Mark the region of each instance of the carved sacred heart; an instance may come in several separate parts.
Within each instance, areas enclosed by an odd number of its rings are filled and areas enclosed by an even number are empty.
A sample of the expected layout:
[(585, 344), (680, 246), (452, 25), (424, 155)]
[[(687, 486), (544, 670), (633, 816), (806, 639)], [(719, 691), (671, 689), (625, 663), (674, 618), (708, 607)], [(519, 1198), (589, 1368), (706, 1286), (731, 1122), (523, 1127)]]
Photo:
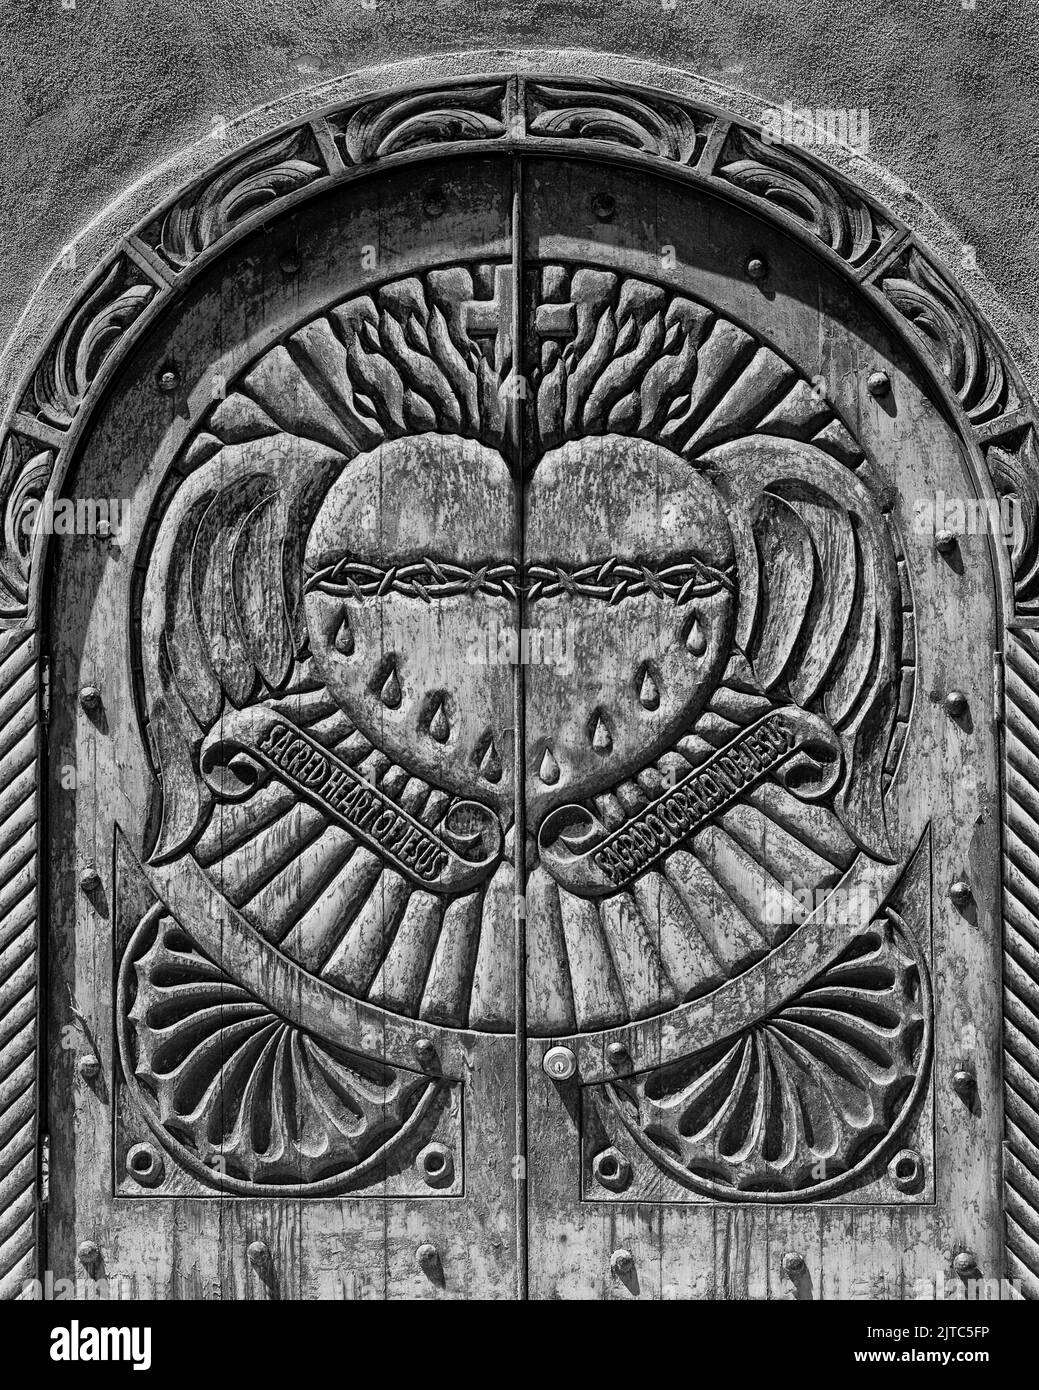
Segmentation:
[[(614, 276), (574, 274), (575, 343), (549, 362), (527, 421), (525, 468), (516, 468), (498, 366), (465, 342), (466, 316), (451, 305), (475, 299), (468, 271), (393, 284), (335, 309), (277, 346), (216, 409), (156, 534), (141, 614), (144, 709), (161, 774), (162, 812), (148, 861), (176, 876), (185, 853), (252, 930), (336, 987), (413, 1016), (497, 1028), (508, 1025), (517, 853), (505, 836), (516, 806), (515, 749), (523, 749), (529, 851), (522, 873), (542, 972), (535, 1032), (559, 1034), (570, 964), (598, 960), (595, 988), (574, 999), (571, 1021), (590, 1028), (674, 1003), (713, 981), (714, 960), (741, 969), (798, 920), (785, 906), (774, 924), (755, 907), (790, 881), (816, 892), (862, 854), (892, 861), (882, 794), (899, 712), (899, 579), (890, 538), (867, 482), (847, 466), (857, 450), (781, 360), (762, 345), (720, 403), (717, 373), (697, 370), (703, 308), (644, 285), (617, 297)], [(664, 901), (674, 935), (673, 989), (630, 1006), (610, 974), (635, 929), (656, 940)], [(651, 311), (636, 356), (623, 321)], [(616, 402), (618, 384), (645, 369), (645, 385)], [(742, 340), (735, 325), (721, 325), (708, 341)], [(662, 348), (656, 307), (673, 326)], [(195, 921), (198, 940), (219, 912)]]
[(513, 801), (513, 661), (525, 658), (526, 803), (533, 828), (554, 804), (598, 794), (650, 760), (696, 716), (717, 682), (729, 654), (735, 605), (733, 539), (709, 483), (669, 451), (649, 442), (611, 436), (564, 445), (544, 456), (529, 485), (524, 562), (514, 553), (515, 484), (500, 454), (472, 440), (428, 434), (388, 443), (352, 461), (328, 490), (308, 539), (306, 615), (312, 653), (328, 688), (348, 716), (375, 745), (422, 777), (463, 796), (492, 802), (507, 820)]

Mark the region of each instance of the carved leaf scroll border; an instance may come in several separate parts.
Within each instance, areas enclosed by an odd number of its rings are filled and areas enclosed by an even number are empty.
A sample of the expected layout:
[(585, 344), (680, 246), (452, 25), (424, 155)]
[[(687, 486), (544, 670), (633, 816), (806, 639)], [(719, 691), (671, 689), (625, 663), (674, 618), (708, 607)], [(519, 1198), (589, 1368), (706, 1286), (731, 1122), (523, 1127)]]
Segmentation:
[(1017, 371), (991, 328), (905, 223), (804, 150), (768, 145), (754, 124), (670, 94), (581, 78), (491, 73), (338, 104), (287, 125), (235, 151), (175, 194), (128, 233), (93, 272), (31, 363), (0, 428), (0, 1151), (0, 1294), (15, 1295), (34, 1269), (37, 1218), (38, 884), (42, 681), (38, 645), (45, 536), (25, 537), (22, 521), (29, 503), (59, 484), (93, 404), (127, 352), (169, 300), (242, 236), (307, 199), (376, 170), (457, 153), (508, 152), (603, 157), (696, 184), (767, 217), (851, 278), (907, 343), (944, 399), (982, 479), (991, 477), (996, 495), (1015, 497), (1025, 519), (1007, 557), (1014, 592), (1004, 594), (1007, 654), (1005, 849), (1006, 1205), (1009, 1265), (1028, 1297), (1039, 1297), (1039, 863), (1036, 796), (1013, 764), (1039, 752), (1039, 658), (1033, 627), (1039, 626), (1039, 470), (1036, 466), (1039, 418)]

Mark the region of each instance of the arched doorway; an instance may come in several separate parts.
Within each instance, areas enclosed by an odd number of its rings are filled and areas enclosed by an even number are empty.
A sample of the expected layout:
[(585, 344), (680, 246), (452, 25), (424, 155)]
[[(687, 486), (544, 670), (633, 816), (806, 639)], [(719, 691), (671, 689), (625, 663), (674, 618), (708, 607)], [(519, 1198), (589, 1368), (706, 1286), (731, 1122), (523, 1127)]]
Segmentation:
[[(108, 273), (103, 292), (136, 327), (66, 447), (65, 493), (122, 501), (115, 535), (55, 550), (46, 606), (50, 673), (45, 870), (50, 888), (50, 1261), (135, 1273), (139, 1293), (192, 1297), (215, 1285), (242, 1295), (761, 1296), (785, 1289), (849, 1297), (851, 1278), (894, 1293), (966, 1265), (990, 1278), (1003, 1272), (1000, 1170), (999, 732), (993, 694), (1007, 564), (984, 532), (936, 536), (935, 499), (986, 495), (962, 422), (1005, 444), (1017, 438), (1020, 397), (1007, 369), (947, 363), (958, 402), (896, 310), (937, 338), (956, 322), (926, 260), (879, 208), (804, 174), (739, 125), (667, 97), (502, 76), (455, 90), (397, 94), (287, 130), (141, 229)], [(67, 359), (55, 358), (20, 419), (37, 446), (66, 425)], [(71, 998), (83, 1028), (79, 1070), (61, 1046)]]

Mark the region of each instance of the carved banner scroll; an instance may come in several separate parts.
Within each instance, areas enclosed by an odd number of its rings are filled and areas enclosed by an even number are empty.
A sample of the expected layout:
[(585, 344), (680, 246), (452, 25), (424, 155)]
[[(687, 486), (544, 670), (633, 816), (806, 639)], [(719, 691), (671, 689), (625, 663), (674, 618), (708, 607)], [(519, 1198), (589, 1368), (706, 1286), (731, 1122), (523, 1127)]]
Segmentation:
[(454, 801), (439, 831), (424, 826), (332, 752), (267, 708), (255, 707), (247, 712), (235, 711), (203, 742), (200, 758), (201, 772), (218, 797), (225, 789), (224, 776), (229, 772), (236, 780), (236, 797), (259, 788), (258, 765), (277, 775), (286, 784), (379, 853), (418, 886), (444, 893), (462, 893), (487, 878), (497, 864), (502, 842), (501, 828), (492, 811), (476, 802)]
[(813, 794), (821, 796), (834, 782), (840, 769), (840, 751), (835, 737), (822, 720), (796, 708), (775, 711), (747, 729), (619, 828), (607, 834), (584, 807), (572, 804), (555, 810), (542, 822), (538, 842), (543, 859), (558, 882), (569, 891), (585, 896), (602, 896), (627, 887), (649, 867), (696, 832), (765, 777), (783, 771), (784, 782), (804, 771), (791, 763), (795, 760), (832, 768), (830, 778), (822, 777)]

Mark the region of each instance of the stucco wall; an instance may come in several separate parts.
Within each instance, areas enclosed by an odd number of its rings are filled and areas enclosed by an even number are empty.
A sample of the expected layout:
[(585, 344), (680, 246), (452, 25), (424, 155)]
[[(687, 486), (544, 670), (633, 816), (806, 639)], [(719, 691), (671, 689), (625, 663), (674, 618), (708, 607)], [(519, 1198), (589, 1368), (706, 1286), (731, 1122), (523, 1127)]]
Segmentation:
[[(478, 48), (586, 48), (671, 64), (742, 92), (743, 110), (789, 100), (800, 106), (869, 108), (871, 160), (905, 183), (947, 225), (944, 234), (922, 207), (918, 209), (953, 258), (957, 241), (973, 246), (977, 264), (964, 266), (964, 277), (992, 315), (1034, 384), (1039, 380), (1032, 357), (1038, 311), (1039, 242), (1034, 212), (1039, 197), (1039, 4), (1030, 0), (929, 0), (815, 0), (532, 0), (297, 0), (79, 0), (67, 11), (60, 0), (25, 0), (3, 16), (4, 82), (0, 87), (0, 175), (4, 214), (0, 232), (0, 341), (6, 340), (38, 281), (66, 243), (127, 187), (226, 119), (367, 65)], [(72, 283), (52, 290), (56, 308)], [(624, 70), (604, 58), (604, 70)]]

